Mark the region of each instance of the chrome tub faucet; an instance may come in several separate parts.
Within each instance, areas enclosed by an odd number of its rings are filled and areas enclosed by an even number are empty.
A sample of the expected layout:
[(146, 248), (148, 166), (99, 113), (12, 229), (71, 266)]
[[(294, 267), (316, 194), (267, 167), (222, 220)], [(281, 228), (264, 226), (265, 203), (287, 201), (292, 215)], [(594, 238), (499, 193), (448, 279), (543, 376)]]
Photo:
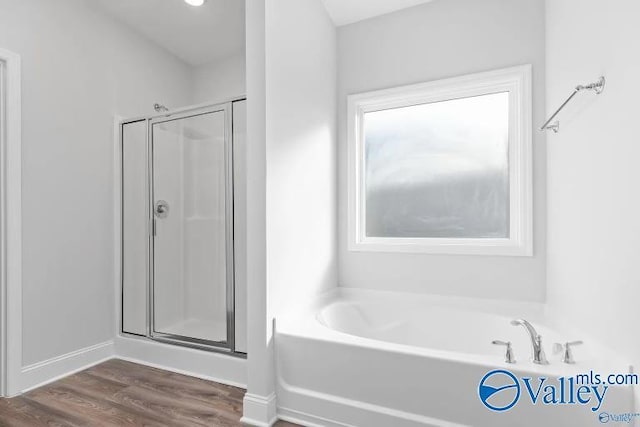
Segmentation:
[(531, 341), (532, 347), (532, 359), (533, 363), (542, 365), (546, 365), (549, 363), (546, 357), (544, 350), (542, 346), (542, 338), (537, 332), (531, 323), (523, 319), (511, 320), (511, 325), (518, 326), (523, 326), (529, 335)]

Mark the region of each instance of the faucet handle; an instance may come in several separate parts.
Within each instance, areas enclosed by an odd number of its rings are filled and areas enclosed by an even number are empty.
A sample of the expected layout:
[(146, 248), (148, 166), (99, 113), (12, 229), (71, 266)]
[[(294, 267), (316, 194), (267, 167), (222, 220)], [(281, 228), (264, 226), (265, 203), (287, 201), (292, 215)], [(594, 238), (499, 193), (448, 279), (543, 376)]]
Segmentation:
[(501, 345), (506, 347), (505, 358), (505, 362), (511, 364), (515, 364), (516, 362), (513, 352), (512, 346), (511, 342), (507, 341), (495, 340), (491, 344), (497, 345)]
[(563, 352), (562, 362), (568, 364), (574, 364), (575, 362), (573, 356), (572, 347), (574, 346), (583, 344), (583, 341), (577, 340), (578, 341), (566, 342), (564, 344), (556, 343), (554, 345), (554, 352), (559, 353)]

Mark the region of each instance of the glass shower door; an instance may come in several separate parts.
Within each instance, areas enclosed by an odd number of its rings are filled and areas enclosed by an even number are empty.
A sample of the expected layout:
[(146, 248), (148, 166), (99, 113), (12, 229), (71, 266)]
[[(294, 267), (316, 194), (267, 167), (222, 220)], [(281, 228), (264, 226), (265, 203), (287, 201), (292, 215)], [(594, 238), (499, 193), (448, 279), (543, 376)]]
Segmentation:
[(152, 198), (153, 244), (151, 332), (154, 337), (233, 348), (233, 238), (232, 167), (230, 106), (224, 105), (197, 112), (151, 120)]

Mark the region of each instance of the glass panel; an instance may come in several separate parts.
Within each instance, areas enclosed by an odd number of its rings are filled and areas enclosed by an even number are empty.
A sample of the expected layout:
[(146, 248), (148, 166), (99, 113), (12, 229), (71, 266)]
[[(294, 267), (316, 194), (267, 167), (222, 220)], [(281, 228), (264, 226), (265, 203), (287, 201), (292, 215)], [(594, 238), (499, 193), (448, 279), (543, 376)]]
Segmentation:
[(234, 180), (234, 243), (235, 257), (234, 261), (235, 271), (235, 347), (236, 352), (247, 353), (247, 310), (246, 231), (246, 120), (247, 101), (238, 101), (233, 103), (233, 124)]
[(219, 111), (160, 123), (153, 124), (153, 150), (154, 208), (156, 215), (156, 235), (154, 241), (154, 332), (209, 341), (223, 342), (227, 340), (226, 268), (227, 264), (226, 243), (226, 196), (225, 111)]
[(147, 335), (147, 283), (148, 267), (147, 258), (148, 244), (147, 227), (148, 221), (146, 184), (147, 158), (147, 147), (146, 143), (147, 127), (147, 122), (143, 120), (136, 122), (124, 124), (122, 128), (122, 194), (123, 262), (123, 279), (122, 328), (124, 332), (141, 335)]
[(507, 92), (365, 113), (364, 117), (366, 237), (429, 238), (509, 238), (509, 173), (508, 154), (509, 94)]

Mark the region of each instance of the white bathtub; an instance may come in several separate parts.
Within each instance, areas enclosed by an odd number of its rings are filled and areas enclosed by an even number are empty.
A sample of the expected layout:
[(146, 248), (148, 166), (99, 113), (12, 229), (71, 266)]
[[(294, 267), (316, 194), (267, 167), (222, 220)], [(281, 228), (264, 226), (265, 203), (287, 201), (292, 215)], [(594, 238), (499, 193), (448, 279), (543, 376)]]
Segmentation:
[[(283, 418), (309, 425), (374, 427), (457, 426), (501, 427), (578, 426), (602, 425), (597, 418), (600, 412), (620, 413), (632, 411), (633, 391), (631, 387), (610, 387), (601, 408), (594, 413), (589, 405), (534, 405), (522, 395), (517, 404), (508, 411), (496, 412), (487, 409), (479, 399), (478, 387), (483, 376), (493, 369), (507, 369), (517, 377), (532, 377), (534, 386), (538, 385), (538, 377), (546, 377), (548, 382), (591, 371), (605, 373), (628, 372), (628, 365), (603, 362), (600, 351), (588, 342), (575, 349), (576, 365), (561, 364), (560, 355), (551, 355), (552, 343), (580, 339), (584, 337), (566, 335), (549, 328), (541, 305), (339, 289), (325, 296), (305, 313), (278, 319), (276, 323), (276, 345), (278, 384), (278, 411)], [(530, 363), (531, 345), (524, 328), (511, 326), (510, 319), (524, 318), (532, 322), (542, 337), (551, 365), (541, 366)], [(518, 363), (514, 365), (503, 362), (504, 348), (490, 344), (495, 339), (512, 341)]]

